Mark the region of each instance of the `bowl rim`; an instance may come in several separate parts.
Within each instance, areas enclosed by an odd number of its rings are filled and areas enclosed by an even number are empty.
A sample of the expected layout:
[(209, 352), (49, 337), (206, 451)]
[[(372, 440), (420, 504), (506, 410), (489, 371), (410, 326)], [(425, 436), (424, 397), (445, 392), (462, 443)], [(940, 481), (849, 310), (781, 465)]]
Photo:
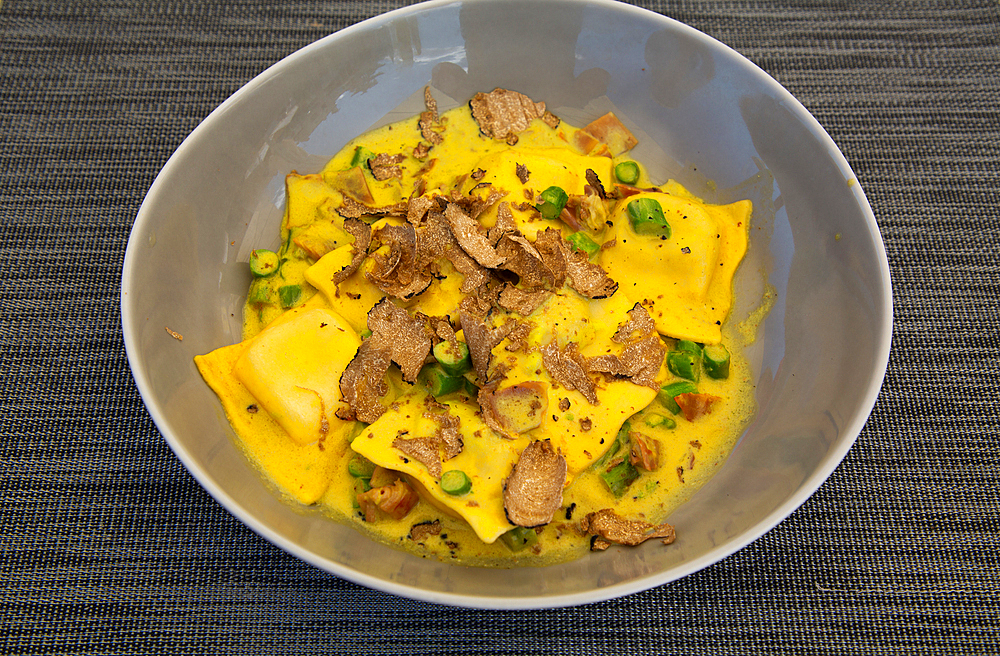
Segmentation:
[(438, 604), (469, 608), (511, 610), (569, 607), (600, 602), (651, 589), (695, 573), (739, 551), (775, 527), (811, 497), (836, 469), (858, 438), (874, 408), (886, 374), (890, 353), (893, 321), (891, 276), (885, 246), (870, 204), (844, 154), (814, 116), (773, 77), (736, 50), (700, 30), (662, 14), (614, 0), (547, 0), (552, 3), (596, 6), (605, 10), (630, 13), (692, 38), (714, 51), (721, 51), (748, 67), (748, 72), (773, 91), (805, 129), (827, 149), (830, 159), (852, 184), (853, 196), (866, 222), (875, 249), (884, 292), (881, 313), (884, 319), (875, 336), (876, 354), (859, 412), (843, 427), (846, 437), (782, 504), (740, 534), (683, 565), (623, 583), (582, 592), (535, 596), (493, 596), (438, 592), (378, 578), (321, 557), (293, 543), (240, 509), (236, 499), (215, 484), (189, 451), (170, 434), (166, 417), (155, 401), (150, 380), (142, 371), (136, 336), (141, 320), (128, 298), (133, 284), (131, 272), (140, 260), (140, 234), (156, 220), (151, 208), (173, 170), (177, 168), (200, 134), (208, 130), (242, 98), (316, 50), (355, 33), (376, 30), (392, 22), (449, 5), (485, 3), (496, 0), (430, 0), (376, 15), (327, 35), (283, 57), (252, 78), (207, 115), (183, 140), (165, 163), (148, 189), (131, 228), (122, 267), (120, 303), (122, 329), (127, 358), (137, 389), (158, 431), (187, 469), (210, 496), (255, 533), (282, 550), (330, 574), (368, 588), (406, 598)]

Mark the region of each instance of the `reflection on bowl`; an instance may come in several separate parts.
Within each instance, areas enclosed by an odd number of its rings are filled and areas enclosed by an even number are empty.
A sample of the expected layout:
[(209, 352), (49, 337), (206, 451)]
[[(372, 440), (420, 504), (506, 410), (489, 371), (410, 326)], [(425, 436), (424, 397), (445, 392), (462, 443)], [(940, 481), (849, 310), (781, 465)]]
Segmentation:
[[(873, 406), (886, 368), (891, 330), (891, 299), (887, 259), (871, 209), (850, 167), (823, 129), (783, 88), (741, 56), (703, 34), (660, 15), (611, 1), (484, 0), (420, 4), (371, 19), (314, 43), (267, 70), (226, 101), (185, 140), (157, 178), (139, 212), (129, 242), (122, 278), (123, 333), (136, 384), (157, 426), (187, 468), (218, 501), (256, 532), (299, 558), (346, 579), (392, 593), (435, 602), (477, 607), (528, 608), (588, 603), (658, 586), (709, 565), (753, 541), (800, 505), (827, 478), (854, 442)], [(635, 154), (660, 181), (671, 177), (712, 203), (751, 198), (755, 208), (750, 249), (736, 279), (736, 302), (730, 321), (746, 321), (766, 288), (776, 299), (748, 353), (756, 380), (759, 411), (721, 472), (669, 518), (679, 534), (675, 544), (614, 549), (543, 569), (482, 570), (425, 560), (375, 543), (351, 529), (281, 501), (240, 453), (216, 398), (200, 378), (191, 358), (240, 339), (242, 306), (250, 278), (245, 263), (252, 247), (277, 246), (286, 173), (318, 171), (349, 139), (378, 124), (413, 114), (426, 84), (459, 101), (500, 86), (543, 100), (561, 118), (580, 126), (611, 108), (637, 131), (641, 143)], [(183, 342), (170, 338), (164, 325), (184, 335)]]

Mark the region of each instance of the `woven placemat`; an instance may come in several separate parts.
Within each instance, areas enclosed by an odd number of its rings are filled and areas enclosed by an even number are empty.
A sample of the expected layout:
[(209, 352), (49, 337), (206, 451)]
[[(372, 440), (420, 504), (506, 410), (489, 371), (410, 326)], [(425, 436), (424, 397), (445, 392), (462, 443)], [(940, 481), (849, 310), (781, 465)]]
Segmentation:
[(697, 27), (743, 53), (782, 83), (812, 112), (846, 154), (872, 204), (887, 247), (894, 285), (895, 327), (887, 379), (873, 415), (844, 463), (802, 508), (745, 550), (680, 581), (621, 599), (577, 608), (513, 613), (463, 610), (404, 600), (356, 586), (306, 565), (254, 535), (205, 493), (172, 454), (150, 419), (132, 382), (121, 338), (118, 290), (126, 240), (143, 195), (173, 150), (210, 110), (269, 64), (331, 32), (406, 2), (147, 0), (6, 0), (0, 11), (0, 653), (61, 653), (640, 654), (705, 653), (733, 654), (998, 653), (1000, 528), (998, 482), (1000, 362), (1000, 8), (995, 0), (957, 2), (692, 0), (637, 3)]

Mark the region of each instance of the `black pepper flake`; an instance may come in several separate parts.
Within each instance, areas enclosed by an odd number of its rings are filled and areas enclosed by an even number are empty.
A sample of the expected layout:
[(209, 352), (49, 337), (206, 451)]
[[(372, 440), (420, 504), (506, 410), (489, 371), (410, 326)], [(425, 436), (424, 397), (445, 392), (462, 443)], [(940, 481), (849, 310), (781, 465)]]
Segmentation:
[(577, 505), (574, 501), (565, 511), (565, 520), (572, 520), (572, 515)]
[(688, 247), (683, 247), (681, 250), (681, 252), (685, 254), (689, 254), (691, 251), (692, 250)]
[(321, 328), (325, 328), (328, 324), (322, 321), (319, 327)]

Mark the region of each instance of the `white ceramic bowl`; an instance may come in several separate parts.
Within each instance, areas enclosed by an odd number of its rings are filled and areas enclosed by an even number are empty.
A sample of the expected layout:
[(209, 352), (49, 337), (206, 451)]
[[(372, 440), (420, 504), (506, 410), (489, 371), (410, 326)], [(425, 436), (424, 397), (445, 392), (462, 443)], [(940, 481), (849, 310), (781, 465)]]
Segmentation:
[[(211, 495), (255, 532), (294, 555), (344, 579), (402, 596), (455, 605), (498, 608), (552, 607), (592, 602), (651, 588), (704, 568), (750, 543), (795, 510), (830, 475), (859, 434), (875, 402), (887, 365), (891, 328), (891, 291), (886, 254), (871, 209), (849, 165), (825, 131), (787, 91), (742, 56), (704, 34), (657, 14), (607, 0), (481, 0), (419, 4), (365, 21), (312, 44), (266, 70), (221, 105), (178, 148), (152, 186), (138, 214), (127, 248), (122, 281), (122, 319), (127, 353), (137, 386), (158, 428), (184, 464)], [(497, 87), (512, 88), (544, 102), (558, 115), (579, 125), (611, 107), (643, 139), (639, 155), (662, 180), (670, 176), (710, 200), (722, 202), (746, 196), (756, 203), (751, 245), (738, 276), (734, 321), (747, 317), (767, 283), (778, 298), (749, 353), (757, 380), (759, 411), (721, 472), (668, 519), (677, 527), (678, 541), (667, 549), (655, 541), (634, 549), (616, 548), (566, 564), (537, 569), (482, 570), (425, 560), (375, 543), (351, 529), (280, 501), (241, 455), (217, 400), (192, 365), (193, 356), (239, 340), (241, 308), (250, 279), (245, 262), (251, 246), (276, 245), (283, 202), (283, 177), (290, 171), (315, 172), (347, 141), (376, 123), (418, 110), (421, 89), (428, 84), (458, 101)], [(183, 342), (170, 338), (165, 326), (184, 335)]]

